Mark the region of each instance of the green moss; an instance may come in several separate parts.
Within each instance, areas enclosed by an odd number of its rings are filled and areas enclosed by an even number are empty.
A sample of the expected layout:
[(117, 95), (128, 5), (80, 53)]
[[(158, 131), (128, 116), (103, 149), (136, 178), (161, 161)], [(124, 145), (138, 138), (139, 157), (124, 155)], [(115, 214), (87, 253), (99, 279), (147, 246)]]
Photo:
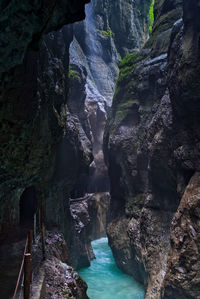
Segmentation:
[(137, 60), (139, 57), (140, 56), (138, 52), (134, 52), (134, 53), (129, 54), (124, 57), (121, 61), (119, 65), (120, 70), (121, 69), (125, 67), (125, 66), (129, 66), (129, 67), (133, 65)]
[(149, 13), (149, 32), (151, 33), (152, 32), (152, 28), (154, 21), (154, 6), (155, 0), (152, 0), (152, 2), (150, 6)]
[(122, 109), (125, 108), (129, 108), (133, 106), (133, 104), (138, 104), (139, 102), (140, 101), (133, 99), (129, 99), (131, 100), (128, 100), (125, 102), (119, 104), (118, 106), (119, 110), (121, 107)]
[(120, 119), (127, 112), (121, 110), (128, 109), (134, 104), (139, 102), (137, 94), (134, 93), (138, 84), (138, 76), (134, 75), (135, 70), (139, 62), (143, 59), (143, 55), (137, 52), (133, 53), (128, 55), (123, 58), (119, 65), (120, 73), (119, 71), (119, 76), (117, 82), (114, 96), (113, 101), (113, 110), (112, 108), (113, 113), (113, 117), (115, 117), (116, 113), (117, 110), (121, 111), (119, 115), (118, 116), (120, 115)]
[(124, 119), (127, 115), (129, 111), (128, 109), (123, 109), (125, 110), (121, 110), (117, 111), (117, 112), (115, 116), (116, 121), (120, 121)]
[(132, 75), (135, 70), (135, 69), (132, 65), (131, 67), (125, 66), (126, 67), (122, 68), (119, 74), (118, 80), (118, 84), (122, 84), (121, 83), (125, 81), (123, 80), (128, 80), (131, 75)]
[(139, 105), (139, 100), (135, 99), (130, 99), (124, 102), (123, 100), (123, 103), (119, 103), (116, 108), (115, 119), (115, 121), (120, 122), (126, 118), (132, 110), (134, 105)]
[(134, 73), (137, 62), (140, 57), (140, 55), (138, 52), (134, 52), (134, 53), (126, 55), (121, 61), (119, 65), (120, 73), (119, 71), (119, 76), (117, 82), (115, 94), (116, 95), (118, 91), (119, 85), (123, 85), (131, 80), (133, 73)]
[(120, 70), (113, 99), (112, 112), (112, 119), (114, 119), (115, 125), (120, 124), (135, 108), (136, 105), (138, 110), (139, 103), (138, 84), (139, 86), (140, 79), (135, 72), (137, 67), (140, 63), (146, 56), (145, 52), (139, 53), (140, 52), (135, 52), (128, 55), (123, 58), (119, 65)]
[(113, 107), (114, 107), (120, 103), (123, 102), (123, 103), (127, 103), (128, 101), (132, 101), (139, 97), (135, 94), (134, 90), (135, 91), (138, 84), (138, 79), (134, 74), (135, 68), (133, 68), (132, 71), (125, 73), (127, 74), (124, 73), (120, 76), (119, 77), (117, 83), (113, 100)]
[(69, 68), (68, 73), (68, 78), (71, 79), (79, 79), (80, 78), (78, 73)]
[(154, 23), (153, 30), (151, 35), (150, 38), (145, 45), (145, 48), (151, 48), (154, 46), (155, 42), (159, 35), (168, 30), (173, 26), (174, 22), (178, 20), (182, 15), (182, 7), (177, 7), (179, 8), (174, 9), (159, 17), (157, 21), (155, 22)]
[(114, 34), (112, 30), (110, 28), (108, 31), (104, 30), (97, 30), (100, 31), (104, 38), (108, 38), (114, 36)]

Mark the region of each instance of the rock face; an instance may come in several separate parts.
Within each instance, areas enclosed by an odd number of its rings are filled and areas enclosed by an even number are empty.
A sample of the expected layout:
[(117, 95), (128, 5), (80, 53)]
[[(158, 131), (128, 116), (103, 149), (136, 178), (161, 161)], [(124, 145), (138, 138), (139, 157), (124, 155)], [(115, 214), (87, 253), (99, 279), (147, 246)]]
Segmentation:
[[(106, 218), (109, 203), (108, 199), (109, 183), (107, 168), (105, 165), (102, 147), (103, 141), (103, 134), (109, 108), (114, 91), (115, 82), (118, 74), (118, 63), (121, 57), (135, 48), (139, 48), (142, 42), (142, 39), (146, 39), (148, 35), (148, 14), (149, 6), (151, 1), (148, 1), (144, 4), (138, 1), (98, 1), (94, 0), (86, 8), (87, 17), (85, 21), (74, 25), (74, 39), (70, 46), (69, 94), (68, 105), (70, 113), (77, 118), (82, 128), (81, 135), (85, 134), (92, 144), (92, 150), (94, 159), (90, 166), (90, 170), (88, 178), (81, 177), (71, 194), (72, 199), (70, 203), (70, 208), (74, 223), (73, 235), (71, 238), (71, 242), (73, 250), (72, 264), (77, 267), (89, 266), (91, 256), (92, 258), (90, 241), (105, 235)], [(113, 13), (115, 14), (120, 22), (116, 22), (116, 18), (113, 18)], [(126, 18), (128, 13), (130, 18)]]
[[(150, 1), (118, 1), (94, 0), (87, 10), (88, 18), (85, 22), (74, 27), (74, 38), (70, 51), (70, 68), (68, 76), (69, 45), (72, 40), (72, 27), (65, 27), (56, 33), (51, 33), (41, 42), (41, 35), (60, 28), (65, 24), (84, 19), (84, 4), (89, 1), (55, 1), (51, 2), (37, 0), (33, 3), (21, 1), (13, 4), (11, 0), (0, 3), (1, 45), (0, 68), (0, 107), (0, 231), (6, 231), (8, 227), (32, 219), (40, 204), (44, 205), (46, 214), (46, 225), (62, 231), (66, 239), (71, 261), (77, 267), (88, 265), (92, 254), (89, 240), (103, 235), (106, 216), (104, 202), (100, 194), (90, 195), (87, 200), (84, 196), (85, 192), (107, 191), (106, 167), (103, 162), (102, 141), (104, 128), (118, 73), (118, 62), (126, 54), (136, 50), (124, 58), (119, 65), (120, 71), (110, 116), (107, 122), (105, 136), (105, 150), (111, 183), (111, 221), (108, 228), (109, 242), (119, 266), (147, 286), (146, 298), (198, 298), (200, 293), (198, 269), (199, 263), (199, 177), (200, 166), (199, 119), (200, 112), (199, 84), (200, 70), (199, 53), (200, 23), (199, 19), (200, 7), (199, 0), (183, 1), (183, 19), (182, 21), (182, 0), (161, 0), (155, 2), (155, 21), (151, 37), (141, 49), (148, 36), (148, 13)], [(88, 186), (88, 171), (92, 159), (91, 144), (93, 144), (94, 161), (91, 168), (93, 179)], [(63, 273), (72, 271), (52, 259), (52, 264)], [(66, 102), (68, 88), (70, 92), (68, 106)], [(74, 200), (69, 207), (70, 196)], [(68, 293), (74, 297), (81, 294)], [(80, 201), (76, 201), (76, 197), (83, 197)], [(91, 228), (91, 222), (98, 232)], [(84, 252), (78, 254), (80, 247)], [(24, 214), (25, 209), (29, 217)]]
[[(66, 298), (70, 297), (72, 298), (89, 299), (86, 293), (87, 289), (87, 285), (81, 278), (78, 273), (74, 271), (72, 267), (67, 264), (69, 260), (69, 252), (66, 251), (67, 245), (62, 235), (58, 233), (47, 232), (46, 237), (46, 259), (42, 266), (40, 262), (40, 272), (44, 267), (45, 273), (45, 294), (43, 298), (47, 299), (54, 298)], [(37, 266), (33, 270), (33, 283), (37, 289), (38, 281), (37, 283), (39, 272)], [(41, 249), (35, 246), (34, 251), (34, 255), (38, 255), (38, 260), (42, 258), (40, 256)]]
[[(198, 286), (198, 275), (192, 262), (188, 266), (192, 274), (188, 279), (184, 276), (186, 265), (182, 266), (181, 256), (182, 251), (177, 242), (183, 242), (183, 246), (192, 259), (197, 263), (198, 257), (198, 245), (191, 245), (190, 252), (184, 240), (184, 235), (188, 234), (187, 240), (191, 240), (189, 229), (184, 231), (180, 228), (181, 224), (177, 217), (190, 222), (187, 215), (188, 211), (184, 210), (181, 217), (179, 213), (172, 219), (178, 208), (181, 199), (188, 184), (195, 171), (199, 171), (198, 119), (199, 115), (199, 67), (199, 50), (197, 45), (199, 22), (196, 18), (197, 4), (184, 2), (183, 28), (182, 19), (175, 23), (182, 15), (182, 1), (157, 1), (155, 5), (155, 23), (153, 27), (152, 35), (141, 52), (135, 52), (125, 57), (120, 64), (120, 70), (112, 106), (111, 113), (106, 126), (105, 137), (105, 150), (111, 182), (111, 216), (112, 220), (108, 228), (109, 241), (118, 264), (124, 271), (132, 275), (147, 286), (146, 298), (195, 298), (199, 291)], [(196, 292), (192, 293), (193, 283), (197, 285), (194, 288)], [(199, 206), (194, 199), (194, 207)], [(173, 256), (176, 262), (173, 267)], [(199, 230), (195, 227), (193, 233)], [(191, 229), (196, 225), (192, 223)], [(194, 247), (197, 251), (194, 255)]]
[(92, 100), (108, 106), (111, 104), (111, 101), (114, 90), (116, 78), (118, 73), (118, 69), (117, 64), (124, 55), (130, 53), (133, 49), (141, 47), (142, 39), (147, 39), (148, 35), (148, 26), (149, 22), (148, 15), (149, 7), (151, 1), (146, 1), (145, 4), (140, 1), (115, 1), (93, 0), (86, 8), (87, 17), (84, 22), (75, 24), (74, 29), (74, 40), (70, 48), (71, 63), (85, 66), (88, 74), (87, 85), (87, 101)]
[[(57, 1), (48, 5), (40, 0), (33, 4), (21, 1), (19, 5), (5, 2), (1, 4), (2, 12), (1, 40), (4, 40), (3, 54), (1, 56), (1, 112), (0, 116), (1, 136), (0, 156), (1, 162), (0, 174), (1, 178), (0, 191), (1, 195), (0, 224), (0, 229), (5, 230), (8, 226), (19, 223), (20, 217), (19, 205), (20, 197), (25, 189), (31, 186), (36, 189), (36, 201), (41, 203), (41, 197), (45, 196), (47, 207), (47, 219), (50, 223), (53, 217), (59, 227), (65, 227), (62, 215), (51, 216), (51, 211), (56, 207), (59, 211), (63, 205), (67, 208), (67, 196), (76, 184), (78, 173), (87, 173), (91, 157), (91, 151), (85, 147), (84, 142), (79, 139), (79, 132), (77, 122), (69, 113), (66, 107), (67, 89), (67, 76), (69, 45), (72, 39), (72, 27), (66, 27), (57, 33), (52, 33), (44, 38), (38, 53), (33, 51), (41, 39), (42, 34), (60, 27), (67, 23), (83, 19), (85, 15), (84, 10), (85, 1)], [(58, 205), (56, 196), (59, 185), (63, 185), (60, 189), (61, 196)], [(57, 143), (61, 143), (56, 153)], [(63, 153), (63, 143), (67, 147)], [(60, 162), (64, 154), (65, 161)], [(27, 12), (32, 12), (28, 19)], [(66, 125), (66, 116), (68, 116), (68, 122)], [(58, 157), (58, 151), (63, 155)], [(54, 196), (54, 203), (50, 202)], [(26, 16), (26, 22), (24, 22), (24, 16)]]
[(157, 1), (155, 8), (155, 22), (152, 35), (142, 51), (131, 54), (122, 60), (110, 118), (107, 124), (105, 135), (106, 153), (111, 181), (111, 200), (112, 220), (108, 228), (109, 241), (118, 264), (122, 269), (147, 285), (146, 298), (199, 298), (199, 277), (198, 273), (199, 247), (199, 218), (198, 214), (199, 204), (199, 111), (199, 49), (198, 45), (199, 33), (199, 20), (197, 16), (199, 9), (198, 2), (183, 2), (183, 19), (176, 22), (172, 28), (173, 23), (181, 16), (181, 1)]
[(16, 66), (22, 64), (28, 48), (38, 48), (38, 44), (42, 35), (51, 31), (60, 29), (63, 25), (84, 19), (85, 16), (84, 11), (84, 5), (89, 2), (88, 0), (80, 1), (78, 0), (74, 1), (70, 0), (64, 1), (55, 1), (47, 2), (43, 0), (37, 0), (36, 2), (28, 1), (20, 1), (19, 3), (15, 3), (4, 1), (0, 4), (1, 12), (0, 20), (1, 26), (1, 35), (0, 39), (1, 43), (1, 48), (0, 73), (3, 73)]
[(190, 181), (181, 200), (180, 204), (172, 222), (171, 229), (171, 244), (168, 257), (167, 272), (164, 282), (164, 298), (199, 298), (199, 293), (200, 289), (199, 285), (200, 281), (199, 268), (199, 259), (200, 251), (199, 253), (200, 235), (199, 217), (200, 201), (200, 173), (196, 172)]
[(71, 260), (72, 258), (71, 264), (76, 268), (80, 268), (90, 266), (90, 262), (94, 257), (94, 256), (91, 244), (91, 240), (89, 234), (90, 216), (88, 210), (88, 203), (86, 199), (84, 198), (80, 198), (82, 199), (77, 199), (71, 202), (70, 205), (70, 209), (73, 220), (74, 220), (73, 225), (71, 225), (71, 231), (73, 228), (73, 232), (71, 232), (71, 243), (70, 245), (72, 249), (73, 247), (72, 253)]
[(86, 293), (87, 289), (87, 284), (82, 279), (77, 272), (74, 271), (72, 267), (69, 266), (64, 263), (62, 263), (57, 259), (52, 257), (52, 258), (47, 261), (46, 264), (46, 270), (47, 272), (46, 276), (47, 282), (46, 294), (45, 299), (58, 298), (74, 298), (87, 299), (89, 298)]
[[(60, 139), (51, 139), (60, 143), (55, 151), (55, 153), (49, 166), (48, 174), (43, 179), (43, 184), (36, 185), (38, 192), (38, 198), (42, 193), (44, 197), (39, 199), (44, 203), (45, 210), (45, 223), (48, 228), (61, 231), (63, 232), (68, 248), (70, 255), (69, 259), (75, 267), (79, 262), (79, 253), (74, 257), (75, 247), (79, 245), (79, 241), (73, 233), (73, 218), (70, 213), (70, 206), (69, 202), (70, 194), (81, 180), (85, 180), (88, 176), (89, 166), (92, 159), (91, 146), (81, 126), (78, 116), (70, 113), (66, 104), (68, 84), (68, 54), (69, 46), (68, 39), (71, 33), (72, 27), (64, 27), (58, 32), (49, 34), (45, 39), (43, 43), (43, 49), (40, 51), (41, 55), (39, 62), (41, 68), (39, 74), (39, 82), (41, 85), (39, 90), (41, 99), (48, 99), (48, 103), (52, 105), (51, 108), (57, 121), (57, 125), (61, 128), (60, 137), (56, 129), (56, 126), (52, 126), (50, 132), (55, 132), (55, 137)], [(83, 245), (87, 248), (87, 242)], [(53, 123), (49, 121), (50, 126)]]
[[(76, 77), (72, 79), (77, 81), (77, 84), (71, 85), (69, 98), (70, 108), (73, 113), (79, 109), (78, 114), (83, 127), (88, 138), (92, 141), (94, 160), (92, 164), (89, 179), (88, 192), (107, 192), (109, 189), (109, 182), (107, 173), (107, 169), (104, 162), (102, 146), (103, 140), (103, 134), (108, 112), (110, 106), (114, 91), (115, 84), (118, 73), (118, 63), (123, 56), (135, 48), (139, 48), (143, 40), (147, 39), (148, 33), (148, 12), (151, 0), (144, 3), (140, 1), (98, 1), (94, 0), (86, 8), (87, 17), (85, 21), (74, 25), (74, 39), (70, 47), (70, 68), (80, 77), (79, 81), (80, 91), (77, 91), (77, 86), (78, 81)], [(82, 105), (84, 99), (86, 105)]]
[(186, 186), (186, 178), (189, 173), (192, 177), (183, 195), (184, 188), (182, 188), (182, 199), (173, 219), (171, 229), (171, 244), (168, 258), (167, 269), (163, 290), (164, 298), (199, 298), (200, 291), (199, 282), (199, 274), (197, 269), (199, 261), (199, 164), (199, 124), (198, 120), (200, 111), (199, 106), (199, 93), (200, 85), (198, 79), (200, 73), (199, 48), (198, 44), (200, 23), (198, 16), (199, 10), (199, 3), (194, 1), (188, 3), (184, 1), (183, 19), (184, 25), (177, 31), (172, 36), (169, 54), (169, 70), (168, 74), (171, 99), (176, 122), (176, 128), (179, 128), (179, 146), (175, 149), (174, 153), (177, 160), (177, 165), (181, 175), (178, 187), (183, 186), (182, 181)]
[(85, 267), (90, 265), (90, 260), (94, 258), (94, 254), (91, 245), (91, 241), (106, 236), (106, 229), (109, 217), (109, 213), (110, 197), (109, 193), (102, 193), (86, 194), (83, 198), (75, 199), (70, 200), (70, 209), (73, 220), (73, 222), (71, 225), (71, 242), (69, 247), (71, 254), (70, 256), (71, 260), (71, 264), (76, 268), (80, 268)]
[(110, 194), (107, 192), (101, 192), (103, 193), (99, 193), (89, 194), (88, 204), (88, 208), (91, 221), (90, 230), (91, 240), (96, 240), (106, 236), (106, 228), (108, 223), (110, 210)]

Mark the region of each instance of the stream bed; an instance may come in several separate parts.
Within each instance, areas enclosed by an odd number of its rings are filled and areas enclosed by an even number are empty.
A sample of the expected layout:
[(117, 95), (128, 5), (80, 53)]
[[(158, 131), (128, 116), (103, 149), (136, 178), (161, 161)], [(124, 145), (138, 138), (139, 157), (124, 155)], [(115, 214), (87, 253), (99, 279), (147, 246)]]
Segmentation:
[(91, 261), (91, 267), (81, 269), (78, 271), (81, 277), (87, 282), (88, 286), (87, 295), (92, 299), (144, 299), (145, 292), (143, 286), (136, 282), (132, 277), (125, 274), (118, 268), (113, 257), (112, 252), (108, 244), (108, 238), (102, 238), (92, 242), (92, 245), (96, 258), (95, 260)]

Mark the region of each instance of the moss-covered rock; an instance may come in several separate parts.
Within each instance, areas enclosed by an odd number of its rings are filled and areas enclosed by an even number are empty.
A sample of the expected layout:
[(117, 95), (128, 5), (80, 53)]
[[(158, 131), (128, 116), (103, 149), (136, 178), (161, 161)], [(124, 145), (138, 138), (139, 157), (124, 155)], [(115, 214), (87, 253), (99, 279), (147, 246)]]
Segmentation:
[(151, 52), (151, 57), (154, 57), (162, 54), (167, 52), (168, 50), (171, 32), (172, 26), (176, 21), (182, 17), (182, 0), (173, 1), (169, 0), (170, 1), (156, 1), (154, 7), (154, 23), (152, 28), (152, 32), (149, 39), (145, 45), (145, 48), (150, 48), (152, 53)]

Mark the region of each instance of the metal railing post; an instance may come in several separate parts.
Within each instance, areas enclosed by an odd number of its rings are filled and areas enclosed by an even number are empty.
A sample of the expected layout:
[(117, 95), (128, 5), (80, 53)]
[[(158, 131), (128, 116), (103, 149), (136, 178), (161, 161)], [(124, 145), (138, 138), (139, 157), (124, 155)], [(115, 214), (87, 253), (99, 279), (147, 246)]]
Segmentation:
[(31, 229), (28, 233), (28, 254), (29, 252), (32, 256), (32, 248), (33, 236), (33, 232)]
[(42, 249), (43, 260), (47, 259), (46, 258), (45, 243), (45, 227), (43, 222), (42, 224), (41, 235)]
[(37, 226), (37, 215), (35, 212), (34, 217), (34, 222), (33, 235), (33, 239), (34, 245), (36, 240)]
[(22, 273), (24, 268), (24, 264), (25, 254), (27, 249), (28, 243), (28, 237), (27, 237), (24, 250), (24, 253), (20, 269), (16, 285), (14, 293), (13, 299), (16, 299), (18, 289)]
[(30, 299), (30, 291), (31, 275), (31, 255), (30, 253), (26, 253), (24, 256), (24, 299)]
[(28, 254), (29, 252), (31, 256), (30, 257), (30, 279), (32, 283), (32, 259), (33, 261), (32, 256), (32, 252), (33, 236), (33, 231), (31, 230), (29, 231), (28, 232)]
[(44, 207), (45, 206), (41, 205), (41, 209), (40, 214), (41, 218), (40, 222), (41, 220), (41, 235), (42, 251), (43, 259), (44, 261), (46, 257), (45, 246), (45, 232), (44, 217), (45, 219), (44, 211)]

